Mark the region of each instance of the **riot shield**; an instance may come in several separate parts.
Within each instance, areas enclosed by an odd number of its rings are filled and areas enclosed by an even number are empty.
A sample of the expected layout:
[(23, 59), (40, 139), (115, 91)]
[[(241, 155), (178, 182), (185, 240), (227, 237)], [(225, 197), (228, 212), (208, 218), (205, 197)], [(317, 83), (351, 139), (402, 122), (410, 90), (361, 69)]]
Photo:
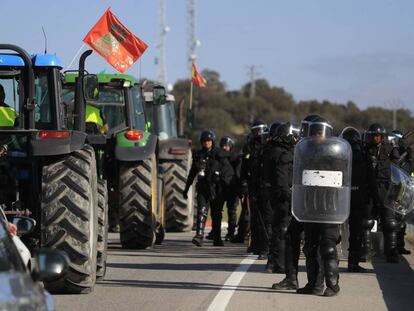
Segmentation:
[(384, 200), (384, 206), (404, 216), (408, 214), (414, 207), (414, 182), (411, 176), (396, 164), (392, 163), (391, 166), (391, 182)]
[(351, 183), (352, 157), (352, 152), (351, 147), (348, 142), (341, 138), (335, 137), (309, 137), (300, 141), (295, 147), (293, 169), (292, 213), (295, 218), (301, 222), (307, 222), (341, 224), (345, 222), (349, 215), (350, 209)]

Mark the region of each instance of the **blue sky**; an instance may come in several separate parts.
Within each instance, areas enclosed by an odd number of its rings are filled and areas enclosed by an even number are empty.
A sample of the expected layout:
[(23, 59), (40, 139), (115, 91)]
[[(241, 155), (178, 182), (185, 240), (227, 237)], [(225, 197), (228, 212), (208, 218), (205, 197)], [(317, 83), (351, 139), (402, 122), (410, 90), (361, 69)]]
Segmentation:
[[(267, 79), (271, 84), (283, 87), (297, 99), (326, 99), (337, 102), (355, 101), (361, 108), (371, 105), (383, 106), (387, 102), (398, 102), (414, 112), (414, 1), (404, 0), (255, 0), (196, 0), (196, 32), (201, 44), (197, 50), (199, 70), (207, 68), (218, 71), (229, 89), (237, 89), (248, 81), (247, 65), (258, 65), (259, 77)], [(128, 28), (150, 46), (141, 59), (141, 76), (153, 79), (158, 76), (154, 60), (158, 54), (157, 48), (159, 28), (159, 0), (82, 0), (63, 1), (57, 0), (19, 1), (1, 0), (0, 42), (19, 44), (30, 52), (41, 52), (45, 49), (41, 26), (45, 28), (48, 39), (48, 52), (57, 54), (67, 66), (82, 44), (82, 39), (109, 6), (116, 15)], [(167, 39), (167, 70), (168, 82), (173, 83), (178, 79), (186, 78), (186, 0), (167, 0), (167, 22), (171, 29)], [(96, 55), (89, 58), (88, 67), (91, 71), (115, 71), (103, 60)], [(139, 76), (138, 62), (127, 73)]]

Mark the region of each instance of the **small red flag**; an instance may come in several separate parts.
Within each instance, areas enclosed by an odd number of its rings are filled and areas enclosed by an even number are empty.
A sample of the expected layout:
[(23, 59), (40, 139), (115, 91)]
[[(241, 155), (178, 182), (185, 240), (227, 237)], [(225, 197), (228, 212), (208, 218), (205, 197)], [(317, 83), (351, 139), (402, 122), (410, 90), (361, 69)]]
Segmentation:
[(125, 27), (108, 8), (107, 10), (85, 37), (83, 41), (104, 58), (117, 70), (122, 73), (126, 71), (144, 52), (148, 46)]
[(192, 64), (192, 83), (198, 85), (203, 88), (206, 84), (207, 83), (206, 81), (198, 71), (196, 66), (193, 62)]

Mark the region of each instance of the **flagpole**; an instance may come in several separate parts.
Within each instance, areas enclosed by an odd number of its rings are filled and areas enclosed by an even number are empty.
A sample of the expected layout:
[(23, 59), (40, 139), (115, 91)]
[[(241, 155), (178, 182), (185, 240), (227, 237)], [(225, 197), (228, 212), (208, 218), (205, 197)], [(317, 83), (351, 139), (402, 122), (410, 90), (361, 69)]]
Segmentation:
[(69, 65), (65, 70), (68, 70), (72, 65), (75, 60), (83, 48), (84, 48), (85, 44), (86, 43), (83, 43), (73, 58)]
[(189, 110), (192, 110), (193, 93), (193, 83), (191, 79), (190, 81), (190, 95), (189, 106)]

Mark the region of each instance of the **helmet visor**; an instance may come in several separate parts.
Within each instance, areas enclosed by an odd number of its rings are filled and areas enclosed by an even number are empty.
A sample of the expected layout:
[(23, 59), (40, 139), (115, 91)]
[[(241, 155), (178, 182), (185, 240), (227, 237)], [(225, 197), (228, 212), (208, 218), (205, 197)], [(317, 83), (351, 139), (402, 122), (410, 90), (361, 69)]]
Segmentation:
[(328, 137), (332, 136), (332, 132), (333, 128), (327, 123), (311, 123), (309, 126), (309, 136)]

